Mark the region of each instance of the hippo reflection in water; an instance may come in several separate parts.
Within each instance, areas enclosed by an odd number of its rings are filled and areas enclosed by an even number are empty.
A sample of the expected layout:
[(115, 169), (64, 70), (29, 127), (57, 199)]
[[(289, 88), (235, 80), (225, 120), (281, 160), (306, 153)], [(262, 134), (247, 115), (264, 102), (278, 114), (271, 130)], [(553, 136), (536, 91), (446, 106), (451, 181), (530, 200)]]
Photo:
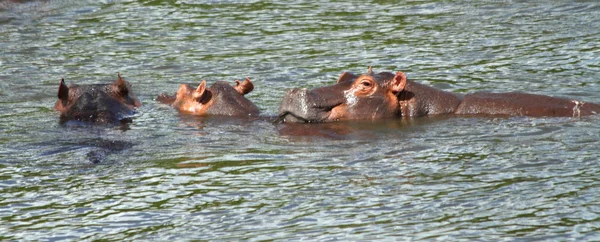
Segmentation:
[(573, 100), (540, 95), (515, 92), (503, 93), (489, 93), (481, 92), (464, 95), (438, 90), (406, 79), (405, 73), (399, 72), (395, 74), (388, 72), (374, 73), (370, 67), (368, 73), (360, 76), (347, 72), (341, 74), (336, 84), (311, 90), (295, 88), (287, 92), (280, 106), (278, 122), (328, 122), (342, 120), (354, 120), (365, 119), (370, 120), (399, 117), (411, 117), (450, 114), (463, 115), (522, 116), (541, 117), (545, 116), (564, 117), (590, 115), (600, 113), (600, 105)]
[(106, 124), (124, 122), (130, 122), (136, 108), (141, 106), (141, 102), (137, 98), (132, 92), (130, 83), (126, 81), (118, 73), (118, 79), (112, 83), (106, 84), (77, 85), (73, 84), (66, 86), (63, 79), (61, 80), (58, 91), (58, 100), (53, 108), (61, 113), (61, 122), (66, 122), (72, 120), (95, 123), (104, 123)]
[(199, 84), (197, 88), (193, 88), (187, 84), (181, 84), (175, 96), (170, 96), (164, 93), (158, 96), (157, 100), (162, 103), (170, 105), (182, 113), (204, 116), (212, 115), (245, 117), (250, 116), (258, 116), (259, 110), (252, 102), (247, 99), (244, 95), (252, 91), (254, 87), (250, 80), (247, 78), (243, 81), (236, 80), (236, 85), (232, 86), (227, 83), (219, 80), (209, 87), (206, 87), (206, 81), (204, 80)]

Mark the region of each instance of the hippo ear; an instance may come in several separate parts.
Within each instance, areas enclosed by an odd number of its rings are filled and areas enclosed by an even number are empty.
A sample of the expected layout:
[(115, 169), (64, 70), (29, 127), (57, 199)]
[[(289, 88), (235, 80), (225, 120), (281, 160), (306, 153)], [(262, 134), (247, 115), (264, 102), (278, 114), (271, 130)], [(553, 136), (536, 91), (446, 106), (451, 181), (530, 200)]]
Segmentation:
[(336, 83), (339, 83), (347, 81), (351, 81), (359, 77), (349, 72), (345, 72), (341, 74)]
[(66, 84), (65, 86), (64, 79), (63, 77), (59, 85), (58, 93), (57, 95), (59, 100), (61, 100), (63, 104), (65, 107), (68, 101), (69, 93), (69, 89)]
[(394, 77), (390, 82), (389, 85), (391, 92), (397, 94), (404, 90), (407, 81), (406, 76), (403, 72), (398, 71)]
[(125, 80), (121, 77), (120, 73), (118, 73), (118, 80), (113, 83), (115, 84), (113, 84), (116, 89), (118, 93), (124, 96), (128, 95), (129, 91), (129, 89)]
[(367, 74), (369, 75), (373, 75), (373, 73), (372, 66), (368, 66), (368, 70)]
[(202, 80), (202, 81), (198, 86), (196, 90), (194, 91), (193, 96), (194, 99), (199, 102), (203, 102), (202, 101), (205, 97), (207, 92), (206, 91), (206, 80)]
[(235, 89), (241, 94), (244, 95), (251, 92), (254, 88), (254, 86), (248, 77), (243, 82), (241, 82), (238, 80), (235, 81), (236, 83)]

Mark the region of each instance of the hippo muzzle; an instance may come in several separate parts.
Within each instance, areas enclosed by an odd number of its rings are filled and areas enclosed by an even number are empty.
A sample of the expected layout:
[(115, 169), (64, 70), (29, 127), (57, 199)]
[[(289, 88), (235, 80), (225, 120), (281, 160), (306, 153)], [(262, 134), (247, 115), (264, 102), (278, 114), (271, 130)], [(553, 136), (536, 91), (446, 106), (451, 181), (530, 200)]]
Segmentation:
[(332, 109), (344, 102), (344, 100), (334, 95), (324, 95), (316, 90), (310, 91), (304, 88), (304, 89), (295, 88), (287, 92), (282, 101), (279, 110), (279, 117), (276, 122), (303, 122), (307, 123), (320, 122), (326, 122)]

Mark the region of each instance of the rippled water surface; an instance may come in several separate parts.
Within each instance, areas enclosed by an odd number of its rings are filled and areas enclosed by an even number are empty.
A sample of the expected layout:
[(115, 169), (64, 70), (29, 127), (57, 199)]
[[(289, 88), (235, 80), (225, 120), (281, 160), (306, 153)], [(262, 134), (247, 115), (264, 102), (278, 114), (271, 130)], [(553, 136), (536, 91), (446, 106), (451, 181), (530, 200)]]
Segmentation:
[[(299, 125), (273, 125), (266, 119), (251, 120), (187, 117), (153, 100), (160, 92), (174, 93), (180, 83), (198, 84), (202, 79), (232, 81), (250, 76), (256, 89), (247, 96), (257, 104), (264, 116), (274, 116), (284, 92), (291, 87), (315, 87), (333, 83), (342, 71), (362, 73), (371, 65), (378, 71), (404, 71), (410, 79), (448, 91), (463, 93), (478, 91), (521, 91), (600, 102), (600, 3), (596, 1), (263, 1), (80, 1), (60, 0), (15, 2), (3, 0), (0, 9), (0, 240), (191, 240), (489, 240), (598, 240), (600, 236), (600, 117), (570, 118), (496, 118), (448, 117), (370, 122)], [(129, 81), (144, 105), (131, 125), (120, 127), (61, 125), (53, 108), (60, 77), (68, 83), (91, 84), (114, 80), (118, 71)], [(313, 135), (299, 136), (297, 130), (309, 130)]]

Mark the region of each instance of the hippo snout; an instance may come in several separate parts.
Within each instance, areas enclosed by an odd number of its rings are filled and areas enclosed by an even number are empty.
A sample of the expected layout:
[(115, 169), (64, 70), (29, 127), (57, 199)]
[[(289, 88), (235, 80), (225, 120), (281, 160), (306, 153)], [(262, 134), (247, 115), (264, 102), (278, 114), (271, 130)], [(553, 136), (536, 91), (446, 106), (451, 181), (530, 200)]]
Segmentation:
[[(323, 98), (317, 94), (310, 91), (304, 88), (302, 89), (296, 88), (288, 91), (281, 103), (279, 110), (279, 117), (278, 121), (285, 122), (322, 122), (327, 119), (329, 112), (334, 105), (330, 105), (326, 102), (324, 102)], [(337, 106), (340, 103), (336, 103)]]
[(307, 107), (306, 105), (308, 93), (308, 90), (306, 89), (295, 88), (288, 91), (285, 96), (282, 102), (280, 107), (280, 111), (284, 110), (293, 111), (299, 111), (306, 112)]
[(284, 97), (280, 105), (279, 112), (279, 121), (284, 122), (308, 122), (304, 117), (306, 117), (308, 112), (308, 108), (306, 102), (306, 97), (308, 93), (307, 89), (294, 88), (288, 91)]

